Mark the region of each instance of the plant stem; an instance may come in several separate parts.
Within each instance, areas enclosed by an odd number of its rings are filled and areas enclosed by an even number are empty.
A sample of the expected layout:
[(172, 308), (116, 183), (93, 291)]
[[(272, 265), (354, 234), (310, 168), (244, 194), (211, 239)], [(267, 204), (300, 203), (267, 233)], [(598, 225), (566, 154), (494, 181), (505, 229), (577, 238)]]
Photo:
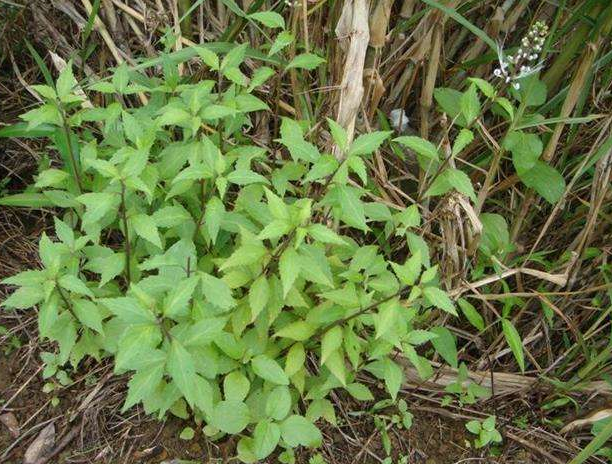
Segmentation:
[(72, 145), (69, 126), (63, 109), (61, 110), (62, 120), (62, 125), (63, 133), (66, 139), (66, 143), (68, 152), (71, 160), (74, 173), (75, 180), (80, 193), (84, 192), (83, 191), (82, 183), (78, 169), (77, 162)]
[(125, 243), (124, 247), (126, 256), (126, 278), (128, 286), (129, 287), (131, 283), (131, 277), (130, 264), (131, 248), (128, 228), (127, 217), (125, 202), (125, 185), (123, 181), (121, 181), (121, 197), (120, 212), (122, 219), (124, 231), (124, 235)]
[(73, 317), (78, 321), (78, 319), (71, 303), (62, 290), (60, 286), (58, 281), (56, 281), (56, 287), (60, 295), (60, 296), (65, 303), (67, 307), (67, 308)]

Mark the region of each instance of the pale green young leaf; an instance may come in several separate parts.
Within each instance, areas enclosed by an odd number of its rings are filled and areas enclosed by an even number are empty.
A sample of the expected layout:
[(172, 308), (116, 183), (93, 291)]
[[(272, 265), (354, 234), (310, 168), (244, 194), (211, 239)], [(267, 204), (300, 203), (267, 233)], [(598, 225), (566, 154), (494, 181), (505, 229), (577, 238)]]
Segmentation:
[(347, 243), (335, 232), (331, 229), (322, 224), (314, 223), (307, 227), (308, 234), (316, 240), (322, 243), (340, 245), (346, 245)]
[(267, 277), (263, 274), (254, 281), (249, 290), (248, 297), (249, 305), (251, 309), (251, 319), (253, 322), (266, 306), (270, 297), (270, 290)]
[(350, 383), (345, 388), (349, 393), (352, 397), (359, 401), (373, 401), (374, 397), (368, 387), (363, 384), (359, 383)]
[(384, 141), (390, 137), (391, 131), (375, 131), (369, 133), (363, 134), (357, 137), (352, 143), (348, 151), (348, 155), (351, 156), (367, 155), (372, 153), (377, 150)]
[(91, 290), (87, 286), (83, 280), (76, 276), (72, 275), (64, 275), (59, 278), (58, 282), (61, 287), (73, 293), (81, 295), (85, 295), (90, 297), (94, 296)]
[(2, 301), (0, 305), (7, 308), (22, 309), (26, 309), (30, 308), (44, 300), (45, 296), (42, 287), (36, 287), (24, 286), (15, 291), (7, 298)]
[(202, 273), (200, 274), (202, 286), (202, 291), (207, 300), (217, 306), (224, 310), (230, 309), (236, 305), (236, 303), (232, 295), (231, 288), (222, 280), (209, 274)]
[(300, 257), (292, 247), (288, 247), (282, 254), (279, 260), (279, 270), (283, 291), (283, 296), (286, 296), (300, 273)]
[(264, 11), (262, 12), (256, 12), (248, 15), (249, 18), (257, 21), (268, 27), (273, 28), (278, 28), (285, 29), (285, 22), (283, 17), (279, 14), (273, 11)]
[(276, 386), (269, 394), (266, 402), (265, 411), (266, 415), (271, 418), (279, 421), (284, 419), (290, 412), (292, 404), (292, 399), (288, 386)]
[(43, 171), (37, 176), (36, 181), (34, 185), (39, 188), (51, 187), (55, 187), (62, 186), (65, 180), (71, 176), (67, 172), (57, 169), (52, 168)]
[(273, 56), (286, 47), (294, 41), (294, 36), (290, 32), (286, 31), (282, 31), (282, 32), (278, 34), (268, 53), (268, 56)]
[(207, 66), (213, 70), (217, 71), (220, 67), (219, 58), (215, 53), (204, 46), (199, 46), (195, 48), (198, 54), (198, 55)]
[(348, 145), (348, 136), (345, 129), (339, 124), (335, 121), (329, 118), (326, 118), (332, 137), (341, 152), (344, 153), (347, 151)]
[(329, 354), (324, 364), (324, 365), (332, 374), (343, 386), (346, 385), (346, 367), (344, 358), (344, 354), (342, 348), (339, 348)]
[(322, 441), (322, 435), (318, 428), (304, 417), (297, 415), (293, 415), (285, 419), (281, 424), (281, 435), (284, 441), (291, 447), (296, 447), (300, 445), (308, 447), (319, 447)]
[(77, 84), (77, 82), (74, 76), (72, 69), (72, 61), (70, 61), (61, 72), (58, 77), (56, 84), (56, 88), (58, 97), (62, 100), (71, 93), (73, 89)]
[(225, 70), (232, 68), (237, 68), (244, 60), (248, 44), (244, 43), (235, 47), (226, 54), (222, 61), (220, 69)]
[(209, 344), (221, 334), (227, 322), (225, 317), (212, 317), (203, 319), (190, 326), (185, 332), (183, 340), (184, 344), (189, 347), (196, 346), (203, 346)]
[(423, 294), (430, 304), (447, 312), (455, 316), (458, 315), (455, 307), (451, 300), (446, 293), (442, 290), (436, 287), (423, 287)]
[(212, 414), (211, 421), (212, 425), (220, 430), (229, 434), (237, 434), (244, 430), (251, 420), (250, 412), (248, 407), (244, 402), (232, 400), (232, 401), (225, 400), (217, 403)]
[(141, 370), (134, 374), (128, 383), (128, 389), (127, 396), (122, 408), (123, 413), (133, 406), (141, 401), (146, 399), (154, 393), (162, 380), (165, 368), (164, 363), (163, 362), (149, 368)]
[(543, 150), (543, 144), (539, 137), (535, 134), (526, 133), (522, 131), (513, 131), (504, 138), (502, 145), (504, 148), (512, 153), (512, 159), (516, 170), (519, 175), (533, 168), (541, 155)]
[(204, 226), (213, 244), (215, 244), (225, 213), (225, 208), (222, 201), (218, 197), (214, 196), (207, 203), (204, 215)]
[(169, 350), (166, 367), (168, 373), (178, 388), (184, 396), (189, 405), (193, 407), (196, 404), (198, 396), (195, 381), (196, 373), (194, 360), (191, 354), (177, 339), (173, 339)]
[(391, 262), (391, 266), (394, 272), (402, 284), (412, 286), (417, 280), (421, 272), (422, 263), (421, 262), (421, 255), (420, 251), (418, 251), (410, 256), (403, 265)]
[(227, 180), (232, 183), (239, 185), (247, 185), (255, 183), (259, 183), (268, 184), (270, 183), (265, 177), (259, 174), (252, 171), (246, 170), (237, 170), (232, 172), (227, 175)]
[(129, 220), (136, 234), (156, 246), (162, 249), (162, 244), (156, 222), (153, 217), (145, 214), (138, 214), (131, 217)]
[(464, 128), (460, 130), (460, 131), (455, 140), (453, 144), (451, 156), (455, 157), (474, 140), (474, 135), (472, 131)]
[(116, 316), (120, 319), (129, 324), (141, 324), (156, 323), (156, 318), (153, 312), (141, 306), (141, 304), (135, 298), (129, 297), (120, 297), (118, 298), (107, 298), (99, 299), (98, 302), (102, 304), (112, 312)]
[(404, 374), (400, 366), (390, 359), (386, 357), (383, 365), (384, 379), (387, 390), (391, 396), (393, 400), (395, 400), (399, 391), (404, 380)]
[(262, 66), (257, 68), (251, 77), (249, 85), (246, 92), (251, 92), (258, 87), (262, 85), (271, 77), (275, 75), (275, 71), (271, 68), (266, 66)]
[(255, 374), (265, 380), (278, 385), (288, 385), (289, 381), (288, 377), (278, 363), (273, 359), (265, 355), (258, 355), (251, 360), (251, 365)]
[(102, 219), (106, 214), (112, 211), (116, 212), (120, 201), (119, 195), (111, 193), (105, 193), (87, 193), (80, 195), (77, 199), (79, 202), (85, 205), (86, 211), (82, 218), (83, 225), (96, 223)]
[(477, 86), (480, 91), (488, 98), (494, 98), (496, 93), (494, 87), (487, 81), (483, 79), (471, 77), (467, 79)]
[(480, 114), (481, 109), (478, 95), (476, 85), (473, 84), (469, 86), (468, 90), (464, 92), (461, 98), (460, 103), (462, 113), (466, 119), (467, 125), (471, 125), (476, 119)]
[(288, 376), (292, 376), (296, 373), (303, 367), (305, 360), (306, 356), (305, 351), (303, 344), (298, 342), (293, 344), (289, 350), (286, 357), (285, 366), (285, 371)]
[(341, 326), (336, 326), (326, 331), (321, 340), (321, 357), (320, 361), (322, 366), (326, 361), (330, 355), (340, 347), (341, 347), (343, 339), (343, 334)]
[(401, 309), (402, 309), (397, 299), (393, 299), (379, 305), (377, 313), (374, 316), (374, 323), (376, 335), (375, 336), (376, 339), (383, 337), (392, 330), (396, 326)]
[(223, 390), (225, 399), (231, 401), (243, 401), (246, 397), (250, 389), (250, 382), (244, 374), (238, 370), (235, 370), (226, 375), (223, 381)]
[(434, 327), (429, 330), (437, 336), (432, 339), (431, 342), (435, 349), (450, 366), (457, 368), (458, 366), (457, 350), (455, 338), (447, 328), (443, 327)]
[(299, 320), (288, 324), (284, 326), (279, 330), (275, 334), (276, 337), (281, 337), (286, 338), (297, 341), (304, 341), (311, 337), (315, 331), (315, 327), (311, 324), (303, 320)]
[(253, 435), (253, 451), (257, 459), (264, 459), (272, 453), (276, 447), (280, 439), (281, 433), (280, 427), (275, 423), (268, 420), (262, 420), (255, 427)]
[(244, 266), (260, 262), (267, 252), (267, 249), (262, 245), (258, 243), (247, 243), (237, 248), (231, 256), (221, 265), (220, 269), (223, 270), (238, 266)]
[(561, 199), (565, 191), (566, 185), (564, 177), (554, 168), (545, 162), (538, 160), (532, 168), (519, 174), (521, 181), (527, 186), (533, 189), (541, 195), (549, 203), (554, 204)]
[(286, 70), (294, 68), (300, 69), (313, 70), (326, 61), (326, 60), (317, 55), (310, 53), (304, 53), (294, 57), (285, 68)]
[(394, 139), (393, 141), (405, 146), (412, 150), (416, 153), (429, 159), (434, 160), (439, 160), (439, 153), (436, 147), (430, 142), (419, 137), (415, 136), (402, 136)]
[(188, 305), (196, 287), (200, 281), (200, 276), (196, 275), (193, 275), (178, 282), (171, 290), (164, 301), (164, 315), (168, 317), (175, 318), (187, 315), (188, 311)]
[(88, 300), (82, 299), (73, 299), (72, 302), (75, 315), (83, 325), (92, 329), (99, 333), (103, 334), (102, 318), (100, 310), (96, 304)]
[(463, 313), (471, 324), (480, 331), (483, 331), (485, 328), (485, 324), (484, 320), (480, 314), (472, 304), (468, 301), (460, 297), (457, 302)]
[(347, 186), (338, 186), (335, 191), (337, 192), (339, 204), (341, 210), (342, 220), (348, 225), (364, 231), (369, 230), (367, 226), (363, 204), (360, 199), (360, 192), (355, 188)]
[(267, 188), (264, 187), (264, 191), (268, 202), (268, 208), (273, 217), (276, 219), (284, 221), (288, 221), (290, 218), (289, 208), (282, 199)]

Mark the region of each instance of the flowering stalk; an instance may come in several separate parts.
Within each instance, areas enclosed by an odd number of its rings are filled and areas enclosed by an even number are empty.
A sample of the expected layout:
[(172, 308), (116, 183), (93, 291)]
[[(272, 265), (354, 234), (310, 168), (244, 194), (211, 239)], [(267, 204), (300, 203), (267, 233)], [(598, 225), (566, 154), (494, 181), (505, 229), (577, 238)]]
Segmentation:
[(519, 80), (532, 74), (539, 71), (542, 66), (536, 63), (542, 51), (545, 38), (548, 33), (548, 26), (544, 23), (538, 20), (530, 29), (526, 36), (522, 37), (521, 44), (515, 55), (504, 56), (501, 46), (499, 48), (499, 60), (500, 66), (494, 70), (494, 75), (499, 78), (503, 79), (505, 83), (511, 83), (514, 88), (518, 90), (520, 86)]

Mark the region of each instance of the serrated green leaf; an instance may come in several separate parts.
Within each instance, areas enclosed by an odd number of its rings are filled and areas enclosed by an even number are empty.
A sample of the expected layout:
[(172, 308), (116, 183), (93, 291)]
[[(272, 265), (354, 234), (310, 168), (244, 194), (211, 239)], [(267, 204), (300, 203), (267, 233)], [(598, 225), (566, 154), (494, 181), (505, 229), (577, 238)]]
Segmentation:
[(248, 297), (249, 305), (251, 309), (251, 319), (253, 322), (266, 306), (270, 297), (270, 290), (267, 278), (263, 274), (254, 281), (249, 290)]
[(384, 141), (389, 138), (392, 131), (376, 131), (358, 136), (352, 143), (348, 151), (348, 156), (357, 156), (370, 154), (377, 150)]
[(259, 12), (253, 13), (248, 15), (249, 18), (257, 21), (263, 24), (268, 27), (273, 28), (278, 28), (285, 29), (285, 21), (281, 15), (273, 11), (265, 11), (263, 12)]
[(286, 70), (294, 68), (300, 69), (313, 70), (326, 61), (326, 60), (322, 58), (317, 55), (310, 53), (304, 53), (294, 57), (285, 68)]
[(138, 236), (140, 236), (154, 245), (161, 248), (162, 244), (156, 222), (153, 217), (145, 214), (138, 214), (130, 218), (131, 225)]
[(278, 363), (274, 360), (264, 355), (257, 355), (251, 361), (251, 365), (255, 374), (263, 379), (278, 385), (288, 385), (289, 381), (288, 377)]
[(442, 290), (436, 287), (424, 287), (423, 290), (423, 294), (430, 304), (447, 312), (455, 316), (458, 316), (454, 305), (446, 293)]

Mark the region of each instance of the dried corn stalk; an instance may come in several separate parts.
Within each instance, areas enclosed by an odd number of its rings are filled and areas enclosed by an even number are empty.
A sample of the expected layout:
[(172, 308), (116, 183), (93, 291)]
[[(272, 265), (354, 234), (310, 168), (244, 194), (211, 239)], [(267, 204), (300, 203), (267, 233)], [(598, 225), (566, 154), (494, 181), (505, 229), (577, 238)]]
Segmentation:
[(370, 45), (374, 48), (381, 48), (385, 45), (387, 32), (390, 18), (390, 15), (394, 0), (379, 0), (370, 19)]
[[(340, 89), (340, 97), (337, 116), (337, 122), (347, 131), (349, 142), (353, 139), (355, 123), (364, 92), (363, 82), (365, 58), (369, 40), (369, 29), (368, 22), (369, 0), (345, 0), (342, 12), (335, 31), (338, 38), (342, 41), (348, 38), (349, 41)], [(337, 158), (341, 158), (342, 154), (335, 147), (334, 154)]]

